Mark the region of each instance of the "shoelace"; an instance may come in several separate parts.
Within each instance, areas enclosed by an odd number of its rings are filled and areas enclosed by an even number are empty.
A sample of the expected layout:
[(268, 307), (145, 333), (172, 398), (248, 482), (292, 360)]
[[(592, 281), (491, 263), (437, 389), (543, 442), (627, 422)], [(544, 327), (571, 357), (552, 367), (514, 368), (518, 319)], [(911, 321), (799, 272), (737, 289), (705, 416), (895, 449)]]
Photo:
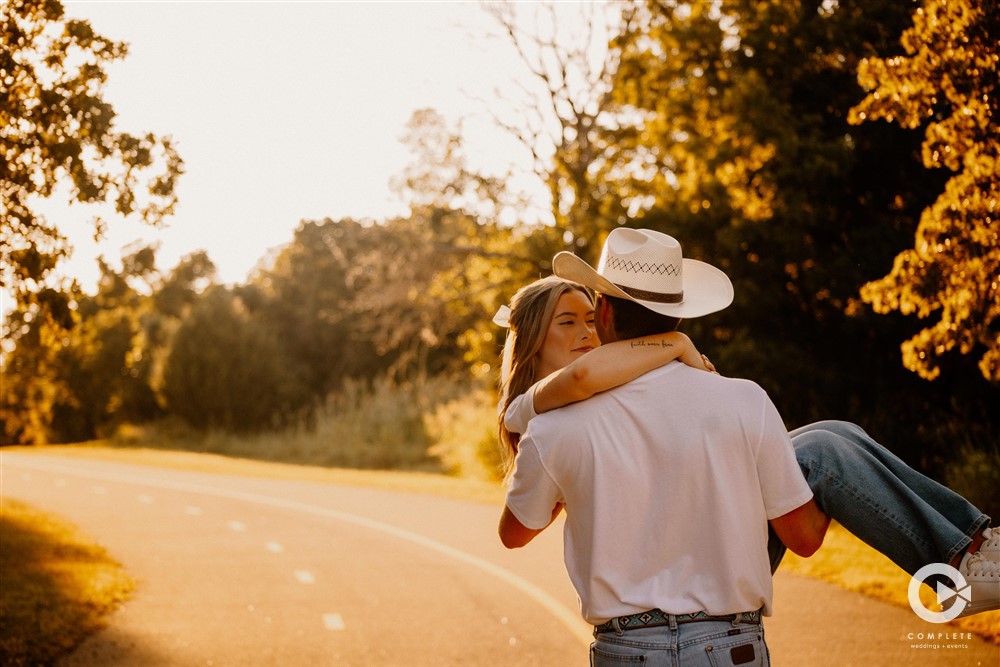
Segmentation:
[(1000, 579), (1000, 562), (989, 559), (977, 552), (969, 558), (966, 564), (964, 576), (982, 578), (996, 578)]

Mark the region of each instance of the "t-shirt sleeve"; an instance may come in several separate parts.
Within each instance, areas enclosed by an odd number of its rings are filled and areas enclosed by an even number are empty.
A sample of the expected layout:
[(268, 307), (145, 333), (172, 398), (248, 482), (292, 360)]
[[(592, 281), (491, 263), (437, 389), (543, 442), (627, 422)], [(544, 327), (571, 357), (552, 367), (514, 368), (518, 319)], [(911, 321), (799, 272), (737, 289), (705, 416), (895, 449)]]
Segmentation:
[(776, 408), (765, 393), (764, 400), (761, 439), (759, 443), (757, 455), (757, 466), (766, 514), (768, 520), (781, 516), (805, 504), (813, 495), (797, 462), (789, 435)]
[(525, 527), (531, 529), (543, 529), (551, 522), (553, 509), (562, 499), (562, 493), (545, 468), (538, 450), (529, 435), (521, 440), (515, 462), (515, 468), (506, 497), (506, 505)]
[(536, 383), (523, 393), (512, 400), (504, 416), (504, 423), (508, 430), (513, 433), (524, 434), (527, 430), (528, 424), (530, 420), (537, 416), (533, 406), (535, 393), (538, 383)]

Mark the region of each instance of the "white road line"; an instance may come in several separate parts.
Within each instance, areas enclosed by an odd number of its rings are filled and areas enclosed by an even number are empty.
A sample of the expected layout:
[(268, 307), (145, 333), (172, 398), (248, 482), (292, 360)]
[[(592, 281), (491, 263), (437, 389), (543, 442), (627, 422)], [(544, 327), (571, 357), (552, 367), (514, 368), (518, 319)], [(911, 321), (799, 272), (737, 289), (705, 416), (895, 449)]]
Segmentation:
[(201, 508), (196, 506), (186, 506), (185, 509), (185, 513), (189, 515), (196, 516), (201, 516), (202, 512)]
[(138, 496), (137, 499), (140, 503), (147, 504), (151, 504), (154, 502), (154, 498), (151, 496), (143, 494)]
[(61, 479), (56, 479), (54, 483), (56, 487), (64, 487), (66, 486), (66, 482), (65, 480), (60, 478)]
[(314, 584), (316, 580), (313, 574), (306, 570), (296, 570), (294, 574), (296, 578), (300, 583), (305, 584)]
[(227, 526), (232, 530), (236, 532), (246, 532), (247, 528), (246, 525), (238, 521), (230, 521)]
[(341, 615), (336, 613), (328, 613), (323, 615), (322, 618), (325, 628), (332, 631), (341, 631), (345, 629), (345, 624)]
[(205, 485), (73, 468), (30, 456), (8, 455), (8, 460), (14, 459), (13, 464), (54, 473), (61, 473), (116, 482), (124, 481), (158, 488), (182, 491), (239, 500), (252, 503), (291, 510), (328, 518), (363, 527), (404, 540), (477, 568), (496, 577), (525, 594), (548, 611), (574, 636), (585, 646), (589, 647), (593, 640), (593, 627), (550, 594), (521, 577), (491, 562), (424, 536), (370, 518), (296, 501), (247, 492), (222, 489)]
[(282, 544), (273, 541), (267, 543), (266, 546), (269, 551), (273, 553), (280, 553), (284, 552), (284, 548)]

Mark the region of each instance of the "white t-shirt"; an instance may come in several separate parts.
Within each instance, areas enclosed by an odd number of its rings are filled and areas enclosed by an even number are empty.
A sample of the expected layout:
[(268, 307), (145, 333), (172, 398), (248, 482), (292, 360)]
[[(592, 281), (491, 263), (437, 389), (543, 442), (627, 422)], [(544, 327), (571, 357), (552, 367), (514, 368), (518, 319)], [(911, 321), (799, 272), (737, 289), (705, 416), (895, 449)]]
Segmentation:
[(578, 403), (533, 417), (522, 435), (506, 503), (513, 513), (529, 529), (547, 526), (555, 503), (565, 502), (564, 557), (568, 573), (580, 597), (582, 616), (592, 624), (654, 608), (677, 614), (702, 611), (716, 615), (763, 609), (770, 615), (772, 584), (767, 548), (767, 521), (803, 505), (813, 496), (797, 464), (787, 432), (778, 413), (762, 388), (750, 381), (726, 378), (672, 362), (631, 382)]
[(537, 414), (533, 406), (534, 396), (539, 383), (535, 382), (527, 391), (513, 398), (504, 415), (504, 423), (508, 430), (513, 433), (523, 434), (527, 429), (530, 420), (537, 416)]

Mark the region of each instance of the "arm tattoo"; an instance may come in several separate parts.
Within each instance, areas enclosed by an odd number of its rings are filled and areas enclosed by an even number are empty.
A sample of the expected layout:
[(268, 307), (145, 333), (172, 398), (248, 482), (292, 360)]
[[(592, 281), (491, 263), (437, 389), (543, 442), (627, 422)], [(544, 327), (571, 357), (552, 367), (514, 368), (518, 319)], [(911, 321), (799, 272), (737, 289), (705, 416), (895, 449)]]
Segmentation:
[(651, 347), (670, 348), (674, 346), (673, 343), (666, 341), (657, 341), (649, 342), (641, 340), (632, 340), (630, 342), (632, 348), (641, 347)]

